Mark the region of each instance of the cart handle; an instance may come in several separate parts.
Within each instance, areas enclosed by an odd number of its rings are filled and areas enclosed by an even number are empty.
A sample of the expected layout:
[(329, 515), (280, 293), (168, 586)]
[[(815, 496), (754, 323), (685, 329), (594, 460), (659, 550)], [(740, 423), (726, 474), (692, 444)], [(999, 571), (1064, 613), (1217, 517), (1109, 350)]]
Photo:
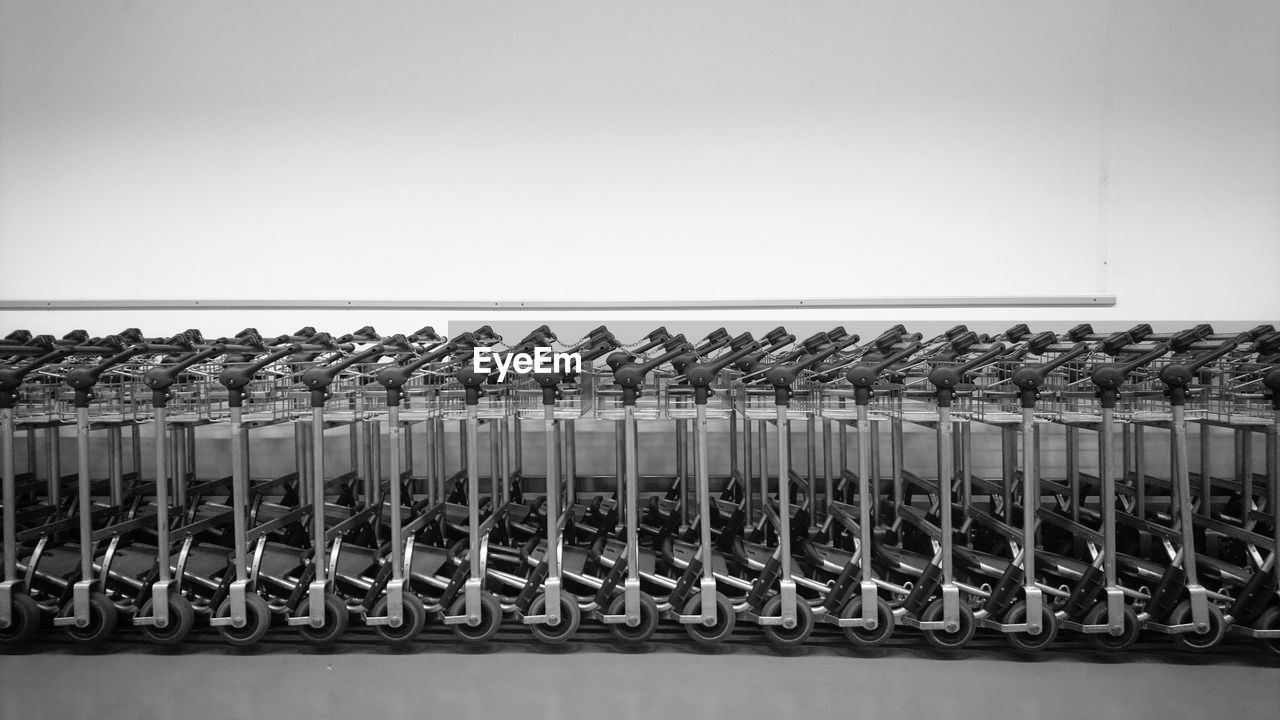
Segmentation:
[(144, 383), (152, 389), (153, 405), (158, 408), (167, 407), (167, 400), (172, 397), (168, 389), (175, 383), (178, 375), (195, 363), (223, 354), (225, 350), (225, 345), (218, 344), (193, 353), (170, 365), (151, 369), (146, 372), (143, 379)]
[(1167, 365), (1160, 370), (1159, 377), (1166, 387), (1165, 394), (1172, 406), (1181, 406), (1186, 404), (1189, 386), (1200, 368), (1234, 350), (1239, 344), (1239, 339), (1230, 339), (1224, 341), (1216, 348), (1195, 357), (1188, 363), (1175, 363)]
[(1118, 399), (1119, 389), (1124, 383), (1130, 373), (1162, 356), (1168, 352), (1169, 346), (1162, 342), (1154, 349), (1125, 364), (1111, 363), (1100, 365), (1091, 372), (1090, 379), (1098, 389), (1097, 395), (1103, 408), (1114, 409)]
[(961, 383), (965, 375), (978, 367), (995, 361), (1006, 352), (1006, 346), (1002, 343), (994, 343), (989, 349), (978, 356), (956, 367), (944, 366), (933, 368), (928, 375), (928, 380), (935, 388), (935, 394), (938, 407), (951, 407), (954, 397), (956, 387)]
[(791, 386), (803, 370), (859, 342), (860, 336), (853, 334), (832, 343), (824, 350), (795, 363), (784, 365), (776, 365), (770, 368), (765, 374), (765, 380), (774, 387), (775, 405), (784, 406), (789, 405), (789, 400), (792, 395)]
[(890, 367), (915, 353), (921, 345), (916, 341), (878, 362), (865, 362), (855, 365), (846, 373), (846, 377), (855, 389), (855, 405), (869, 405), (872, 394), (873, 387), (882, 373)]
[(1090, 352), (1092, 348), (1084, 342), (1078, 342), (1070, 350), (1042, 364), (1024, 366), (1016, 370), (1011, 377), (1011, 381), (1019, 390), (1021, 407), (1025, 409), (1033, 409), (1040, 396), (1039, 390), (1047, 380), (1049, 374), (1057, 368), (1077, 358)]
[(667, 346), (673, 346), (666, 353), (642, 363), (627, 363), (614, 370), (614, 382), (623, 389), (623, 406), (634, 405), (640, 394), (640, 389), (648, 372), (664, 363), (691, 351), (691, 347), (683, 335), (678, 335), (667, 341)]
[(735, 350), (711, 361), (695, 363), (686, 368), (684, 376), (687, 382), (694, 387), (694, 397), (696, 405), (706, 405), (713, 392), (710, 386), (722, 370), (749, 354), (759, 350), (759, 343), (752, 338), (748, 332), (734, 340), (736, 344), (744, 335), (747, 340)]

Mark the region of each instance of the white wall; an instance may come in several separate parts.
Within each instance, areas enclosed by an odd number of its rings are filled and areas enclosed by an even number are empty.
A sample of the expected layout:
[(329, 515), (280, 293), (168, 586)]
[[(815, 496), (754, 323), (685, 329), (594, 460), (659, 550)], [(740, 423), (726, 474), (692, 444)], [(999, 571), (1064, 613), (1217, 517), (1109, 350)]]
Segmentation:
[[(114, 297), (519, 298), (624, 298), (1113, 293), (1115, 308), (1024, 308), (653, 313), (662, 321), (882, 321), (1277, 320), (1280, 311), (1280, 6), (1273, 2), (846, 2), (793, 7), (766, 3), (574, 3), (245, 2), (141, 4), (8, 1), (0, 8), (0, 299)], [(195, 325), (215, 335), (253, 324), (273, 333), (312, 323), (340, 331), (370, 323), (387, 332), (480, 318), (472, 314), (343, 312), (59, 313), (2, 311), (0, 327), (107, 332), (132, 324), (157, 334)], [(537, 320), (636, 318), (635, 313), (540, 313)], [(563, 244), (535, 254), (534, 244)]]

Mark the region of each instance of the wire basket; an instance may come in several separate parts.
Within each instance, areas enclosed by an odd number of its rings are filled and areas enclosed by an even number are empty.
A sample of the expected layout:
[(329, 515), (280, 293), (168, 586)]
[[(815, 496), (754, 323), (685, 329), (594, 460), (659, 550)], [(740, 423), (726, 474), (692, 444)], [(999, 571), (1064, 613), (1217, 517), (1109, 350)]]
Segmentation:
[[(328, 396), (323, 406), (325, 422), (344, 423), (362, 419), (374, 406), (368, 396), (372, 388), (380, 388), (376, 381), (376, 375), (380, 367), (379, 363), (355, 363), (341, 370), (327, 388)], [(320, 360), (305, 362), (291, 362), (287, 365), (289, 376), (288, 406), (294, 417), (309, 416), (312, 410), (310, 389), (302, 383), (303, 375), (310, 369), (328, 366), (340, 360), (342, 356), (334, 356)]]
[(1263, 376), (1274, 367), (1273, 365), (1239, 361), (1218, 363), (1210, 369), (1212, 379), (1205, 389), (1206, 419), (1233, 426), (1247, 426), (1268, 425), (1275, 421), (1276, 412), (1271, 401), (1266, 395), (1262, 380)]
[(229, 404), (227, 391), (218, 381), (222, 368), (214, 363), (200, 363), (184, 370), (169, 389), (166, 416), (167, 422), (191, 424), (211, 422), (223, 419), (229, 415)]
[[(964, 363), (960, 361), (934, 361), (927, 364), (916, 365), (904, 378), (901, 391), (887, 397), (890, 416), (904, 421), (922, 424), (936, 422), (938, 418), (937, 390), (927, 378), (931, 369), (945, 366), (958, 367)], [(981, 370), (966, 375), (954, 391), (951, 408), (952, 422), (967, 422), (975, 415), (978, 392), (974, 379)]]
[[(497, 419), (506, 418), (516, 411), (514, 393), (510, 383), (494, 383), (481, 386), (482, 392), (476, 407), (476, 416), (481, 419)], [(466, 420), (468, 415), (466, 404), (466, 388), (458, 382), (451, 370), (443, 379), (439, 387), (438, 404), (440, 416), (447, 420)]]
[[(760, 382), (737, 382), (735, 397), (736, 406), (743, 415), (752, 420), (769, 420), (776, 419), (778, 415), (775, 390), (771, 384)], [(823, 384), (816, 381), (811, 373), (807, 373), (796, 380), (791, 387), (791, 394), (786, 411), (786, 417), (790, 420), (806, 420), (818, 411), (819, 400)]]
[[(142, 382), (146, 372), (156, 366), (155, 358), (137, 357), (110, 367), (101, 373), (93, 389), (86, 413), (91, 424), (115, 425), (128, 424), (147, 419), (153, 416), (152, 391)], [(76, 391), (64, 383), (59, 386), (55, 400), (56, 412), (65, 422), (76, 422), (79, 410), (75, 407)], [(94, 363), (70, 364), (62, 366), (62, 376), (75, 367), (93, 367)]]
[[(1038, 405), (1038, 415), (1051, 421), (1068, 424), (1087, 424), (1101, 421), (1102, 407), (1097, 388), (1091, 378), (1092, 371), (1101, 364), (1109, 364), (1115, 361), (1098, 352), (1075, 362), (1068, 363), (1051, 374), (1041, 394), (1043, 399)], [(1165, 396), (1163, 383), (1159, 379), (1160, 369), (1170, 361), (1166, 358), (1160, 358), (1130, 374), (1126, 383), (1120, 388), (1113, 416), (1115, 422), (1160, 422), (1170, 419), (1172, 412)], [(1203, 404), (1189, 408), (1188, 415), (1204, 415)]]
[(296, 393), (290, 392), (294, 377), (292, 369), (287, 363), (277, 362), (257, 372), (249, 383), (243, 390), (245, 397), (242, 402), (241, 422), (252, 427), (280, 423), (306, 411), (309, 405), (309, 398), (305, 401)]
[(61, 365), (54, 365), (39, 368), (27, 375), (18, 389), (14, 416), (16, 425), (57, 425), (67, 421), (61, 414), (60, 400), (63, 389), (63, 374), (66, 368)]
[[(576, 420), (594, 411), (594, 395), (595, 383), (590, 370), (585, 370), (570, 382), (562, 382), (558, 385), (559, 397), (554, 401), (553, 414), (556, 419), (565, 420)], [(545, 408), (543, 404), (543, 388), (533, 380), (532, 375), (520, 375), (514, 382), (517, 410), (520, 418), (535, 420), (545, 418)]]
[[(625, 416), (625, 407), (623, 403), (623, 388), (615, 384), (611, 374), (601, 373), (592, 376), (592, 401), (596, 418), (602, 420), (622, 420)], [(666, 409), (665, 400), (668, 377), (655, 371), (647, 374), (634, 407), (634, 417), (638, 420), (657, 420), (665, 418)]]
[[(817, 412), (821, 417), (837, 420), (856, 420), (858, 416), (854, 387), (847, 379), (842, 378), (822, 385), (818, 391)], [(903, 389), (902, 385), (894, 384), (882, 380), (873, 387), (868, 409), (869, 420), (887, 420), (893, 418), (893, 410), (897, 403), (895, 396)]]

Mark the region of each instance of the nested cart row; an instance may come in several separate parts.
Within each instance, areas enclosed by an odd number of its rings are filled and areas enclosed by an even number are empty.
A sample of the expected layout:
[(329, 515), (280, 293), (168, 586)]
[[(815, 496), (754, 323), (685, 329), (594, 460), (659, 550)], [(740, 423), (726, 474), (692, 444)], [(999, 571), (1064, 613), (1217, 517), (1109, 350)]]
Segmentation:
[[(509, 619), (547, 643), (564, 642), (586, 621), (605, 625), (620, 641), (645, 641), (665, 622), (682, 627), (696, 643), (720, 643), (746, 622), (780, 645), (804, 643), (818, 623), (838, 628), (854, 646), (871, 647), (912, 631), (937, 648), (961, 648), (979, 632), (1002, 634), (1019, 650), (1040, 651), (1066, 632), (1101, 650), (1129, 649), (1143, 633), (1169, 635), (1185, 649), (1207, 649), (1236, 634), (1280, 655), (1277, 409), (1280, 405), (1280, 335), (1270, 326), (1224, 335), (1205, 325), (1163, 335), (1146, 326), (1101, 335), (1085, 324), (1058, 334), (1016, 326), (990, 337), (959, 326), (930, 339), (899, 325), (867, 340), (837, 327), (800, 340), (780, 327), (761, 336), (717, 330), (696, 341), (663, 329), (620, 341), (605, 326), (565, 343), (547, 325), (507, 341), (487, 326), (446, 339), (428, 327), (411, 334), (297, 332), (267, 339), (253, 329), (211, 340), (194, 330), (152, 339), (133, 329), (103, 338), (12, 333), (0, 343), (0, 442), (3, 458), (3, 579), (0, 583), (0, 643), (39, 640), (43, 627), (60, 628), (78, 642), (96, 642), (130, 626), (161, 645), (181, 642), (196, 627), (212, 627), (231, 644), (253, 644), (276, 627), (290, 627), (315, 642), (333, 642), (355, 621), (395, 643), (414, 639), (428, 622), (449, 626), (464, 640), (488, 640)], [(612, 472), (582, 475), (582, 429), (612, 435)], [(577, 363), (502, 373), (481, 361), (496, 354), (534, 358), (551, 349)], [(1214, 472), (1215, 438), (1231, 437), (1234, 473)], [(292, 445), (288, 472), (264, 474), (253, 465), (280, 467), (279, 448)], [(525, 473), (525, 450), (544, 452), (541, 476)], [(75, 442), (75, 473), (64, 475), (61, 445)], [(974, 460), (998, 439), (996, 470)], [(1063, 447), (1064, 466), (1046, 463), (1046, 445)]]

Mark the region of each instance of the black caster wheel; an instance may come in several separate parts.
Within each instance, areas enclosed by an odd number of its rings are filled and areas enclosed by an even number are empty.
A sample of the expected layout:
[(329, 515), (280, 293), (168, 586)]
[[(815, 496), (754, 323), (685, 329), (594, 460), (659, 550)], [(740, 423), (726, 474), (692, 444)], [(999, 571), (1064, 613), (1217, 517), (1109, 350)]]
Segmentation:
[[(966, 646), (975, 636), (977, 624), (972, 609), (962, 602), (960, 605), (959, 626), (955, 632), (948, 632), (944, 630), (928, 630), (924, 632), (927, 641), (934, 647), (941, 650), (958, 650)], [(920, 618), (924, 622), (937, 622), (943, 620), (943, 598), (938, 598), (928, 605)]]
[[(456, 624), (451, 626), (455, 634), (466, 641), (477, 642), (490, 640), (497, 633), (502, 621), (502, 610), (496, 598), (488, 592), (482, 592), (481, 597), (481, 605), (480, 622), (474, 626), (464, 623)], [(460, 594), (453, 602), (449, 611), (450, 615), (463, 615), (466, 611), (465, 597)]]
[[(1005, 638), (1016, 650), (1031, 652), (1038, 652), (1052, 644), (1056, 637), (1058, 630), (1058, 622), (1055, 613), (1047, 603), (1041, 603), (1041, 629), (1038, 635), (1032, 635), (1026, 632), (1005, 633)], [(1006, 613), (1003, 623), (1008, 624), (1020, 624), (1026, 622), (1027, 610), (1025, 601), (1018, 601)]]
[(306, 624), (295, 626), (300, 634), (309, 641), (316, 644), (329, 644), (335, 642), (346, 630), (349, 619), (349, 613), (345, 603), (340, 597), (333, 593), (326, 593), (324, 597), (324, 622), (319, 628)]
[[(548, 644), (561, 644), (570, 639), (576, 632), (580, 623), (580, 611), (574, 596), (562, 591), (560, 597), (560, 621), (557, 625), (541, 624), (535, 624), (529, 625), (530, 630), (537, 639)], [(533, 600), (528, 611), (529, 615), (545, 615), (547, 602), (545, 593), (541, 593)]]
[[(894, 632), (896, 619), (889, 604), (881, 598), (876, 599), (878, 625), (874, 630), (851, 626), (842, 628), (847, 639), (853, 644), (860, 647), (869, 648), (878, 647), (888, 640)], [(845, 605), (840, 615), (841, 619), (862, 618), (862, 601), (859, 594)]]
[[(1280, 607), (1273, 606), (1262, 613), (1253, 627), (1258, 630), (1280, 630)], [(1259, 639), (1258, 641), (1266, 651), (1275, 656), (1280, 656), (1280, 639)]]
[[(659, 614), (656, 603), (652, 597), (646, 593), (640, 593), (640, 621), (634, 628), (624, 623), (607, 625), (610, 631), (618, 639), (629, 642), (644, 642), (650, 639), (656, 631), (659, 623)], [(610, 602), (606, 610), (607, 615), (621, 615), (625, 613), (625, 598), (624, 594), (617, 594)]]
[[(1209, 628), (1203, 633), (1189, 632), (1173, 635), (1175, 643), (1186, 649), (1199, 652), (1210, 649), (1218, 645), (1225, 637), (1227, 628), (1225, 620), (1221, 611), (1216, 605), (1209, 604), (1208, 608), (1209, 614)], [(1189, 601), (1184, 601), (1175, 607), (1170, 617), (1171, 624), (1183, 624), (1192, 622), (1191, 606)]]
[[(376, 632), (381, 638), (394, 643), (406, 642), (418, 636), (424, 628), (427, 619), (426, 608), (419, 597), (410, 593), (405, 593), (402, 598), (402, 613), (401, 622), (398, 627), (380, 624), (374, 626)], [(385, 595), (375, 604), (371, 615), (384, 618), (387, 614), (388, 601)]]
[[(102, 641), (114, 631), (117, 625), (118, 615), (116, 607), (104, 594), (95, 592), (90, 595), (89, 602), (89, 622), (84, 628), (73, 625), (66, 626), (66, 631), (73, 641), (83, 644), (92, 644)], [(63, 610), (64, 616), (74, 616), (74, 603), (69, 601)]]
[[(272, 622), (272, 614), (266, 601), (255, 593), (248, 593), (246, 597), (246, 624), (239, 629), (229, 625), (218, 627), (219, 632), (224, 641), (234, 646), (247, 646), (255, 644), (265, 636)], [(230, 599), (226, 599), (220, 604), (215, 613), (215, 617), (223, 618), (230, 617), (231, 613)]]
[[(796, 623), (793, 628), (788, 629), (781, 625), (761, 625), (767, 638), (777, 645), (785, 647), (802, 645), (811, 633), (814, 625), (814, 620), (812, 610), (802, 598), (796, 598)], [(761, 611), (761, 617), (780, 617), (782, 600), (780, 595), (774, 594), (764, 605)]]
[[(732, 633), (736, 625), (736, 614), (730, 601), (721, 593), (717, 592), (714, 599), (717, 609), (717, 620), (714, 625), (708, 626), (698, 622), (684, 625), (685, 630), (695, 642), (704, 645), (716, 645), (727, 639)], [(700, 593), (688, 599), (681, 614), (690, 615), (701, 615), (702, 598)]]
[(39, 627), (41, 619), (41, 612), (39, 606), (30, 596), (23, 593), (19, 593), (12, 596), (10, 624), (4, 628), (0, 628), (0, 644), (9, 645), (16, 645), (28, 640)]
[[(1115, 636), (1108, 633), (1090, 633), (1085, 635), (1086, 643), (1095, 650), (1117, 652), (1129, 649), (1137, 641), (1140, 631), (1139, 621), (1135, 611), (1126, 605), (1123, 610), (1123, 629), (1121, 635)], [(1085, 616), (1084, 624), (1091, 625), (1106, 624), (1108, 612), (1106, 602), (1101, 602), (1094, 606)]]
[[(194, 611), (189, 601), (180, 595), (171, 593), (168, 598), (168, 620), (166, 625), (163, 629), (153, 625), (142, 626), (143, 633), (151, 643), (159, 645), (173, 645), (181, 642), (189, 633), (194, 626), (195, 616)], [(148, 599), (139, 610), (140, 615), (145, 617), (154, 615), (153, 599)]]

